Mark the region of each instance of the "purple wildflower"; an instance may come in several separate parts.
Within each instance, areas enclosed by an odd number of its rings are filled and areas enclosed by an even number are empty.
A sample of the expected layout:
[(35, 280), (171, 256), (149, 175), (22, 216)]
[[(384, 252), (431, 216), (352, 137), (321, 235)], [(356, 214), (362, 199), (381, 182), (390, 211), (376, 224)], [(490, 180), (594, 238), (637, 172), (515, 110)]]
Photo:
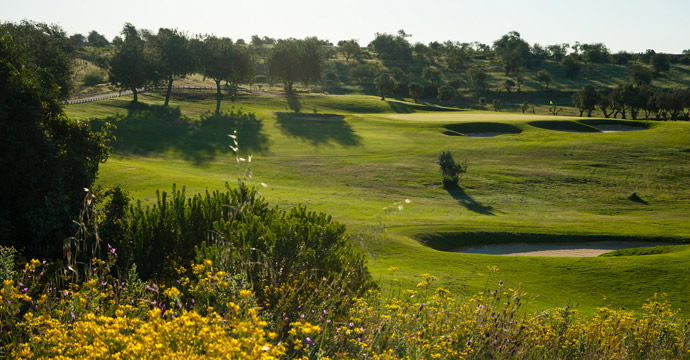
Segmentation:
[(311, 338), (307, 337), (304, 341), (306, 345), (311, 346), (315, 345), (314, 344), (314, 342)]

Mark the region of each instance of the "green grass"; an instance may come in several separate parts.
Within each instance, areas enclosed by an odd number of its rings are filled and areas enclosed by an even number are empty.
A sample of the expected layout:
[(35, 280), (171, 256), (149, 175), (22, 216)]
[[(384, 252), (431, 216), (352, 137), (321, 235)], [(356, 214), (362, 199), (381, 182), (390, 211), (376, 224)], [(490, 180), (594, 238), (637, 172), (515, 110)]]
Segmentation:
[[(272, 204), (285, 207), (300, 203), (329, 214), (347, 224), (353, 239), (367, 254), (372, 272), (385, 288), (390, 286), (386, 269), (395, 265), (402, 270), (396, 275), (404, 286), (415, 286), (423, 272), (435, 275), (443, 285), (470, 295), (501, 278), (511, 287), (519, 286), (533, 296), (529, 310), (573, 304), (588, 314), (605, 305), (633, 309), (657, 292), (667, 292), (671, 302), (690, 316), (689, 247), (643, 256), (622, 252), (622, 256), (587, 258), (537, 258), (462, 254), (436, 250), (422, 240), (432, 238), (474, 237), (480, 240), (539, 238), (544, 241), (563, 239), (619, 238), (687, 240), (690, 236), (690, 122), (649, 122), (649, 130), (615, 133), (553, 131), (570, 127), (593, 129), (593, 123), (577, 118), (470, 111), (450, 111), (446, 108), (362, 95), (302, 95), (291, 99), (277, 95), (240, 95), (236, 102), (224, 101), (222, 109), (234, 114), (218, 117), (208, 113), (216, 107), (211, 93), (199, 92), (173, 97), (170, 103), (180, 111), (162, 108), (163, 97), (155, 93), (139, 97), (147, 105), (130, 108), (127, 97), (66, 107), (72, 118), (112, 121), (117, 127), (113, 155), (101, 166), (98, 184), (105, 186), (120, 184), (136, 199), (150, 203), (157, 189), (170, 189), (173, 183), (186, 186), (188, 194), (220, 187), (237, 179), (234, 156), (229, 152), (227, 134), (238, 128), (241, 154), (252, 154), (253, 184), (267, 183), (260, 191)], [(467, 159), (469, 167), (457, 190), (444, 190), (435, 160), (438, 153), (449, 149), (458, 160)], [(493, 129), (497, 127), (514, 129), (511, 134), (487, 138), (448, 136), (443, 132), (473, 129)], [(385, 206), (410, 198), (403, 211), (385, 212)], [(627, 199), (634, 191), (646, 204)], [(487, 265), (502, 269), (490, 278)], [(297, 106), (303, 114), (292, 114)]]

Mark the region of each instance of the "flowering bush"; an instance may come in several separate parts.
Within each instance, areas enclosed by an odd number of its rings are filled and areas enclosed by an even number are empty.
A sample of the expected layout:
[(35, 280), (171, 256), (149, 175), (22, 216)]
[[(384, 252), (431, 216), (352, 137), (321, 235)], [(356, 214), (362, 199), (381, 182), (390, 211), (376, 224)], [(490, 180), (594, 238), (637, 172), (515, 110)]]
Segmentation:
[[(425, 273), (415, 289), (402, 289), (398, 297), (386, 297), (374, 289), (354, 300), (348, 312), (339, 315), (332, 311), (333, 303), (319, 303), (306, 297), (294, 305), (295, 317), (285, 316), (281, 318), (259, 306), (254, 292), (241, 280), (216, 267), (211, 259), (192, 265), (192, 269), (178, 269), (181, 277), (170, 286), (143, 283), (133, 271), (122, 281), (107, 273), (108, 261), (94, 260), (94, 274), (80, 283), (70, 283), (59, 291), (43, 278), (50, 265), (34, 259), (0, 287), (0, 357), (21, 358), (154, 358), (319, 359), (422, 359), (610, 358), (690, 358), (690, 321), (678, 317), (661, 295), (647, 301), (639, 313), (603, 308), (595, 315), (586, 317), (567, 307), (530, 314), (520, 311), (524, 294), (519, 289), (505, 289), (500, 281), (496, 288), (462, 301), (441, 287), (434, 287), (435, 277)], [(328, 282), (315, 284), (317, 291), (328, 291)], [(296, 291), (287, 284), (281, 289), (289, 294)], [(340, 296), (334, 292), (325, 296), (330, 299)]]

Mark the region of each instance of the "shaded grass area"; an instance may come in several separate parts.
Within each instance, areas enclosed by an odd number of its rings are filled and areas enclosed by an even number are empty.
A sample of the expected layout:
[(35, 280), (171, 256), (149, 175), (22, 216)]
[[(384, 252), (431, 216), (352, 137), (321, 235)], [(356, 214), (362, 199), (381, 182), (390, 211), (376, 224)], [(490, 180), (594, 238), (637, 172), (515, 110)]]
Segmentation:
[(451, 131), (451, 132), (463, 134), (470, 133), (497, 133), (516, 134), (522, 131), (520, 128), (514, 125), (494, 122), (473, 122), (469, 123), (456, 123), (443, 126), (446, 129)]
[[(633, 236), (607, 235), (587, 235), (565, 234), (514, 233), (500, 232), (446, 232), (432, 233), (426, 232), (413, 235), (414, 238), (433, 249), (443, 251), (451, 251), (465, 246), (497, 244), (520, 243), (570, 243), (587, 242), (610, 241), (626, 241), (665, 242), (690, 243), (690, 238), (674, 237), (655, 237)], [(651, 249), (655, 248), (642, 248), (641, 250)], [(666, 246), (659, 248), (669, 248)]]
[(535, 121), (529, 122), (529, 125), (543, 129), (549, 130), (560, 131), (587, 132), (599, 132), (599, 130), (592, 126), (585, 125), (580, 122), (576, 121), (558, 121), (542, 120), (540, 121)]
[(195, 119), (181, 115), (179, 107), (164, 107), (159, 105), (138, 104), (129, 106), (125, 115), (121, 113), (92, 121), (96, 129), (107, 121), (117, 127), (112, 133), (116, 140), (113, 145), (115, 154), (146, 156), (152, 154), (169, 153), (178, 155), (197, 164), (214, 160), (217, 155), (227, 153), (228, 145), (228, 135), (237, 130), (242, 142), (242, 150), (252, 153), (260, 153), (268, 150), (269, 138), (263, 131), (263, 123), (252, 113), (245, 113), (241, 111), (222, 112), (218, 114), (206, 113)]

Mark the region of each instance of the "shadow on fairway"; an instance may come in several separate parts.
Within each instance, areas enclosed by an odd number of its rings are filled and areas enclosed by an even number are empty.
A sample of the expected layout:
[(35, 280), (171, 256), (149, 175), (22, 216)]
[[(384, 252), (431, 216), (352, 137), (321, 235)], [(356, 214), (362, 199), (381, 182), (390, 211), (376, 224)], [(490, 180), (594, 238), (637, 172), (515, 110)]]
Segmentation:
[(181, 115), (179, 107), (170, 107), (142, 104), (135, 104), (129, 107), (127, 115), (120, 114), (103, 119), (93, 120), (94, 128), (107, 121), (117, 126), (112, 132), (116, 140), (113, 143), (114, 152), (118, 154), (129, 154), (146, 155), (150, 153), (158, 153), (173, 152), (181, 155), (187, 160), (199, 164), (214, 160), (217, 155), (229, 153), (228, 145), (232, 144), (232, 140), (227, 136), (237, 130), (241, 153), (248, 154), (268, 151), (268, 137), (263, 132), (263, 123), (252, 113), (245, 113), (241, 111), (223, 112), (218, 114), (208, 113), (201, 115), (199, 120), (191, 119)]
[(277, 125), (284, 134), (310, 143), (315, 146), (321, 145), (333, 142), (343, 146), (356, 146), (361, 145), (361, 137), (357, 135), (348, 123), (344, 121), (342, 116), (334, 114), (309, 114), (305, 113), (301, 114), (276, 112)]
[(458, 186), (450, 188), (446, 188), (446, 190), (460, 205), (464, 206), (467, 210), (483, 215), (495, 216), (494, 212), (496, 211), (493, 207), (489, 206), (485, 206), (478, 202), (465, 192), (464, 189)]

